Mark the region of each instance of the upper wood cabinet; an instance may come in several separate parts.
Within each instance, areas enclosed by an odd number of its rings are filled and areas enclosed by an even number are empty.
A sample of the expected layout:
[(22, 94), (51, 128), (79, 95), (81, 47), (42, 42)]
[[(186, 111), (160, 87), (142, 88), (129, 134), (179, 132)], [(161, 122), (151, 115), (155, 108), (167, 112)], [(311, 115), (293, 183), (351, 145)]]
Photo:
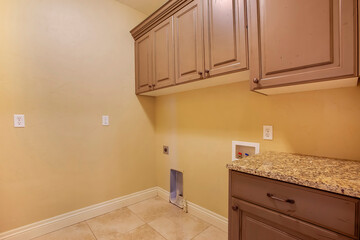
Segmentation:
[(172, 85), (195, 81), (215, 75), (247, 69), (248, 64), (246, 19), (245, 8), (245, 0), (173, 0), (168, 2), (161, 8), (142, 23), (131, 31), (135, 39), (136, 57), (136, 90), (138, 94)]
[(205, 68), (206, 74), (211, 75), (223, 74), (223, 73), (245, 69), (248, 67), (247, 34), (246, 25), (247, 25), (245, 0), (205, 0), (204, 9), (205, 58)]
[(204, 68), (203, 38), (202, 29), (202, 5), (200, 1), (194, 1), (182, 9), (174, 15), (175, 49), (175, 61), (176, 83), (181, 83), (196, 80), (203, 78)]
[(152, 33), (153, 37), (153, 69), (154, 89), (156, 89), (172, 85), (175, 83), (174, 72), (174, 59), (173, 26), (173, 17), (171, 17), (153, 29)]
[(136, 70), (136, 93), (141, 93), (172, 85), (175, 83), (174, 72), (174, 59), (173, 26), (173, 17), (170, 18), (161, 23), (149, 32), (135, 41), (135, 56), (136, 62), (135, 66)]
[(140, 93), (148, 91), (152, 89), (152, 73), (153, 75), (152, 66), (152, 35), (149, 33), (139, 38), (135, 43), (135, 60), (136, 58), (135, 67), (136, 89), (136, 93)]
[[(248, 72), (244, 71), (250, 68), (250, 79), (251, 90), (267, 94), (273, 94), (329, 88), (356, 86), (358, 73), (358, 0), (201, 0), (170, 0), (131, 31), (136, 43), (136, 90), (138, 94), (170, 86), (202, 80), (191, 84), (196, 88), (216, 85), (236, 81), (229, 78), (212, 78), (216, 81), (207, 81), (203, 80), (215, 76), (240, 71), (245, 73), (238, 81), (249, 80)], [(178, 86), (175, 88), (189, 90), (189, 87)], [(174, 92), (170, 90), (166, 94)]]
[(247, 0), (248, 6), (250, 53), (251, 89), (256, 90), (281, 86), (355, 76), (357, 75), (357, 2), (353, 0), (272, 0)]

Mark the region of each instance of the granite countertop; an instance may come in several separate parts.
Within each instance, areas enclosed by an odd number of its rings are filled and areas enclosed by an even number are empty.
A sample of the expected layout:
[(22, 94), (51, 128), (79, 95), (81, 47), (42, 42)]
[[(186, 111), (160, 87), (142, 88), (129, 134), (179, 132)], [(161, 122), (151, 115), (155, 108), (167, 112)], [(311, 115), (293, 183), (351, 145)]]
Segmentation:
[(296, 154), (277, 152), (266, 152), (263, 153), (232, 162), (231, 164), (227, 164), (227, 168), (233, 170), (282, 181), (318, 189), (340, 194), (348, 196), (360, 198), (360, 161), (344, 160)]

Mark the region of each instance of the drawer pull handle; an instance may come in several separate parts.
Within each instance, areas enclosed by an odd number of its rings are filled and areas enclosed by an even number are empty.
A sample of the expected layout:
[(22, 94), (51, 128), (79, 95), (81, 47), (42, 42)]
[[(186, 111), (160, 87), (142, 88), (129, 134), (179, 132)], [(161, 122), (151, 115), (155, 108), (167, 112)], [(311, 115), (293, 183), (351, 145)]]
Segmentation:
[(233, 211), (237, 211), (238, 210), (238, 206), (232, 206)]
[(290, 204), (294, 204), (295, 202), (295, 200), (289, 199), (282, 199), (277, 197), (270, 193), (267, 193), (267, 196), (272, 199), (275, 200), (283, 202), (286, 202)]

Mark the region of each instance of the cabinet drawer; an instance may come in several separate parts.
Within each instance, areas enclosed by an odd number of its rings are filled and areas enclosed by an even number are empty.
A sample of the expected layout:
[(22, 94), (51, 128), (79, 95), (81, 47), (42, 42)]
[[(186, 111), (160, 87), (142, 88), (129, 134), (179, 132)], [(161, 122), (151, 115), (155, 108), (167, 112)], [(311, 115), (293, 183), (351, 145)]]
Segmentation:
[(248, 201), (283, 213), (324, 227), (353, 237), (358, 235), (357, 224), (357, 210), (358, 200), (337, 195), (325, 192), (278, 181), (232, 171), (231, 172), (231, 193), (234, 197)]

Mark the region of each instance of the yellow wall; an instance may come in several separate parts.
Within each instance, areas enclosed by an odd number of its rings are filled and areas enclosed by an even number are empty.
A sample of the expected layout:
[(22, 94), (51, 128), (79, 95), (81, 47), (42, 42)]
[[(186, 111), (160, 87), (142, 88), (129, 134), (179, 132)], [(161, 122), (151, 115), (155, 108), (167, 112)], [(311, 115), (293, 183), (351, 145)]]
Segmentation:
[[(143, 97), (137, 98), (134, 93), (134, 68), (133, 39), (128, 31), (144, 19), (144, 15), (113, 0), (0, 0), (0, 232), (4, 231), (127, 194), (156, 186), (155, 168), (153, 163), (154, 155), (154, 99)], [(16, 113), (25, 114), (26, 129), (13, 129), (13, 117)], [(101, 114), (110, 114), (110, 127), (101, 126)]]
[[(270, 150), (292, 152), (360, 160), (360, 87), (282, 95), (267, 97), (249, 91), (248, 82), (215, 87), (155, 98), (136, 97), (134, 93), (134, 67), (133, 40), (128, 31), (143, 19), (144, 15), (113, 0), (0, 0), (0, 232), (4, 231), (157, 185), (169, 191), (169, 168), (184, 170), (185, 198), (222, 215), (227, 216), (227, 172), (225, 165), (231, 161), (231, 140), (261, 142), (261, 151)], [(26, 129), (13, 129), (13, 116), (17, 113), (24, 113), (26, 118)], [(262, 141), (262, 127), (266, 124), (274, 125), (274, 141)], [(101, 126), (101, 114), (110, 115), (110, 127)], [(170, 156), (162, 154), (162, 144), (170, 145)]]
[[(184, 171), (184, 195), (187, 200), (227, 217), (228, 172), (224, 165), (231, 162), (231, 144), (233, 140), (255, 142), (259, 142), (261, 151), (272, 150), (360, 160), (360, 87), (337, 89), (271, 96), (265, 96), (249, 91), (248, 82), (238, 83), (187, 92), (156, 98), (156, 138), (157, 182), (160, 187), (169, 190), (169, 169), (174, 168)], [(262, 125), (273, 125), (274, 133), (274, 141), (262, 141)], [(170, 145), (170, 156), (163, 155), (161, 151), (162, 145)]]

